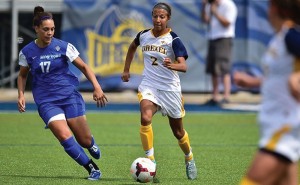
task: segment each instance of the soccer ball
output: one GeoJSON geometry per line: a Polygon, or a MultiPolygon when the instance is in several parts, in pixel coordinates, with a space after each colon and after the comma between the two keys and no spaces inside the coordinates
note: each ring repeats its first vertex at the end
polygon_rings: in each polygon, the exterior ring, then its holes
{"type": "Polygon", "coordinates": [[[153,179],[156,174],[156,164],[154,163],[149,159],[140,157],[140,158],[135,159],[132,164],[130,170],[130,172],[134,180],[138,182],[144,183],[153,181],[153,179]]]}

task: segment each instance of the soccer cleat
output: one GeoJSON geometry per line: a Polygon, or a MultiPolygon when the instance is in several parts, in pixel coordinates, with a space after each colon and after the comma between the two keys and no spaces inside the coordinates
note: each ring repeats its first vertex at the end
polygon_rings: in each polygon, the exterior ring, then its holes
{"type": "Polygon", "coordinates": [[[187,162],[186,163],[186,172],[188,179],[193,180],[197,178],[197,169],[195,163],[195,162],[193,159],[187,162]]]}
{"type": "Polygon", "coordinates": [[[88,150],[91,156],[96,159],[100,159],[101,155],[101,152],[99,148],[95,143],[91,148],[88,148],[88,150]]]}
{"type": "Polygon", "coordinates": [[[94,167],[91,171],[90,176],[89,175],[88,180],[99,180],[101,178],[102,174],[100,170],[95,170],[94,167]]]}

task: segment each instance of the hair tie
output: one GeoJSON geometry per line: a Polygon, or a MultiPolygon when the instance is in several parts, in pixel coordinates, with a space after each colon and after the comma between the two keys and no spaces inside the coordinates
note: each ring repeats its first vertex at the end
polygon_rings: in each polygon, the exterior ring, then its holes
{"type": "Polygon", "coordinates": [[[48,15],[44,16],[43,15],[40,19],[40,23],[41,22],[44,20],[51,19],[52,17],[48,15]]]}

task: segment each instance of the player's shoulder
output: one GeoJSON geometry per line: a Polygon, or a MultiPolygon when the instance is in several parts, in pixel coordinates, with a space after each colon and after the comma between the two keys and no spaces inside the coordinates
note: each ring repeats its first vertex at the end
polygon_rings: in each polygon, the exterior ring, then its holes
{"type": "Polygon", "coordinates": [[[69,43],[63,40],[53,37],[52,39],[52,43],[56,45],[65,46],[67,46],[69,43]]]}
{"type": "Polygon", "coordinates": [[[147,33],[151,33],[149,31],[152,29],[146,29],[144,30],[143,30],[139,32],[141,35],[147,33]]]}
{"type": "Polygon", "coordinates": [[[27,50],[35,47],[36,43],[35,45],[35,41],[32,41],[26,45],[21,49],[23,50],[27,50]]]}
{"type": "Polygon", "coordinates": [[[178,38],[180,37],[175,33],[176,32],[170,31],[170,35],[171,35],[173,39],[178,38]]]}
{"type": "Polygon", "coordinates": [[[144,36],[148,34],[149,34],[151,29],[147,29],[143,30],[138,33],[138,37],[144,36]]]}
{"type": "Polygon", "coordinates": [[[285,43],[287,48],[289,52],[298,57],[300,57],[300,49],[299,51],[300,45],[300,25],[293,27],[288,30],[285,36],[285,43]]]}
{"type": "Polygon", "coordinates": [[[35,43],[35,41],[32,41],[26,45],[22,48],[20,52],[21,52],[25,55],[32,53],[34,53],[35,52],[37,47],[35,43]]]}

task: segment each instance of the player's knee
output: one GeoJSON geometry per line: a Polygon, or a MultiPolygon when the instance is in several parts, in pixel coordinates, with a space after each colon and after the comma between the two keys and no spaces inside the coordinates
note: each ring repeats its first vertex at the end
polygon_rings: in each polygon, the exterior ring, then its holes
{"type": "Polygon", "coordinates": [[[141,116],[141,124],[145,126],[150,124],[152,121],[152,116],[151,116],[144,114],[142,115],[141,116]]]}
{"type": "Polygon", "coordinates": [[[91,145],[92,140],[91,142],[91,136],[85,136],[83,137],[76,137],[77,142],[84,148],[89,148],[91,145]]]}
{"type": "Polygon", "coordinates": [[[182,137],[183,139],[184,134],[185,134],[184,130],[175,130],[174,132],[173,130],[173,134],[179,141],[182,137]]]}

